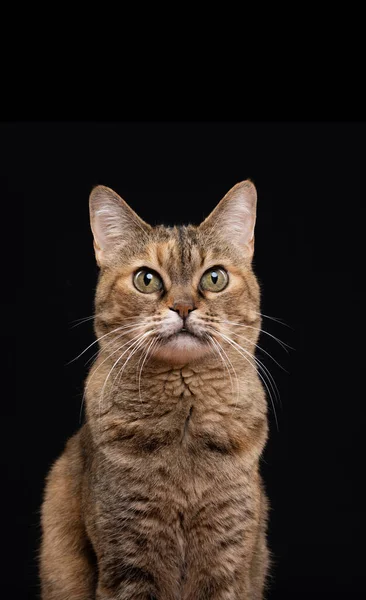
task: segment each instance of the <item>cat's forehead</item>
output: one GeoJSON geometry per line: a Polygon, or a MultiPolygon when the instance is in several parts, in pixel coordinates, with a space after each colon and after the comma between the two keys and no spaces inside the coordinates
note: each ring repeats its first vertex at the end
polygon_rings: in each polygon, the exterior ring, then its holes
{"type": "Polygon", "coordinates": [[[192,275],[198,270],[202,269],[207,262],[217,261],[220,264],[224,259],[230,258],[227,249],[213,243],[195,227],[190,225],[186,226],[182,225],[169,228],[162,226],[154,227],[154,235],[151,243],[149,246],[149,252],[153,257],[159,267],[167,270],[172,278],[187,279],[191,279],[192,275]]]}
{"type": "Polygon", "coordinates": [[[189,226],[181,226],[169,227],[159,226],[154,228],[154,232],[148,247],[149,258],[155,263],[158,269],[163,269],[168,272],[172,279],[190,279],[195,271],[204,263],[206,255],[205,249],[199,238],[196,228],[189,226]]]}

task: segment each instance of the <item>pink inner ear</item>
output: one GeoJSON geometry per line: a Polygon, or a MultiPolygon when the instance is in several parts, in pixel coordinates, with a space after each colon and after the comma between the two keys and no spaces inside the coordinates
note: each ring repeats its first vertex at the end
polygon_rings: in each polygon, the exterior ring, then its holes
{"type": "Polygon", "coordinates": [[[248,247],[252,252],[254,247],[254,232],[256,217],[256,191],[254,186],[251,182],[245,181],[234,186],[225,196],[201,226],[203,230],[211,230],[218,236],[227,240],[226,242],[248,247]]]}
{"type": "Polygon", "coordinates": [[[112,244],[119,240],[123,239],[123,232],[125,224],[125,219],[120,207],[112,205],[106,205],[95,211],[93,221],[95,238],[98,247],[105,250],[112,244]]]}
{"type": "Polygon", "coordinates": [[[91,226],[94,238],[94,245],[97,262],[99,263],[108,261],[108,256],[112,256],[116,249],[123,244],[131,242],[139,235],[139,239],[147,231],[150,226],[140,219],[132,209],[112,190],[103,186],[99,186],[92,191],[90,198],[90,214],[91,226]]]}

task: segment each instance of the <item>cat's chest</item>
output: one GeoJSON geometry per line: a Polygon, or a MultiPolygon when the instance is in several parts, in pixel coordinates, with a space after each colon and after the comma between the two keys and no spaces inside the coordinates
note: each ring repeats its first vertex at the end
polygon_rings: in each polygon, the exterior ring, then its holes
{"type": "Polygon", "coordinates": [[[98,470],[103,469],[102,478],[111,489],[111,497],[119,490],[117,504],[124,501],[125,490],[135,490],[136,494],[143,490],[149,498],[156,498],[159,491],[159,503],[165,498],[184,506],[194,506],[218,487],[225,487],[231,480],[236,481],[244,476],[258,457],[266,437],[266,423],[264,415],[251,410],[249,404],[241,403],[239,398],[230,396],[230,386],[220,387],[203,383],[190,385],[186,381],[176,380],[158,394],[154,393],[149,397],[142,395],[141,400],[132,396],[124,411],[117,405],[103,419],[103,435],[101,447],[105,460],[96,462],[98,470]]]}
{"type": "Polygon", "coordinates": [[[128,461],[132,464],[147,465],[152,469],[153,465],[166,466],[171,473],[173,478],[182,477],[185,472],[190,479],[193,472],[207,473],[210,478],[219,464],[234,460],[247,452],[251,444],[250,434],[252,422],[244,423],[242,412],[234,403],[227,406],[217,395],[203,397],[192,393],[188,394],[184,391],[170,402],[157,403],[155,407],[133,416],[120,414],[104,418],[103,447],[107,456],[117,464],[128,461]]]}
{"type": "Polygon", "coordinates": [[[262,443],[265,416],[250,399],[250,394],[239,395],[222,372],[210,371],[198,373],[187,367],[167,373],[157,373],[149,379],[145,378],[138,389],[124,387],[120,396],[116,396],[111,406],[98,423],[98,433],[99,444],[118,462],[121,456],[128,456],[131,462],[141,460],[148,464],[159,461],[172,465],[172,469],[185,469],[190,473],[197,468],[212,471],[212,466],[250,452],[253,444],[257,445],[262,443]]]}
{"type": "Polygon", "coordinates": [[[224,485],[229,475],[241,476],[246,468],[245,450],[246,438],[244,428],[227,407],[207,406],[201,405],[195,396],[179,397],[179,404],[138,420],[116,424],[113,437],[103,447],[103,453],[106,460],[99,463],[109,484],[113,480],[113,489],[134,489],[136,484],[145,486],[149,496],[155,497],[157,490],[162,490],[162,497],[175,501],[178,495],[183,506],[186,501],[192,506],[218,485],[224,485]]]}

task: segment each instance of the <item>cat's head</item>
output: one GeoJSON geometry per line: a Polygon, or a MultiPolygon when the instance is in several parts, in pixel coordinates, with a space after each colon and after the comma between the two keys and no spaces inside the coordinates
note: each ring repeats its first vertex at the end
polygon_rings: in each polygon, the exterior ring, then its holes
{"type": "MultiPolygon", "coordinates": [[[[242,325],[259,322],[259,288],[251,266],[254,247],[254,232],[256,213],[256,189],[251,181],[244,181],[233,187],[201,225],[169,227],[148,225],[112,190],[103,186],[96,187],[90,195],[90,212],[96,258],[101,271],[97,289],[95,326],[101,347],[128,356],[133,352],[145,357],[154,356],[169,363],[184,364],[200,359],[209,353],[217,353],[228,343],[225,339],[242,325]]],[[[257,340],[257,328],[249,326],[244,333],[249,346],[257,340]]]]}

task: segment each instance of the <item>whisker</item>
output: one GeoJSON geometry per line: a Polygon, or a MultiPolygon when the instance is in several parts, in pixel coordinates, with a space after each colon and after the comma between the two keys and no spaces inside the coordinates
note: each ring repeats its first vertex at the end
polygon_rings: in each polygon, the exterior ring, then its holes
{"type": "Polygon", "coordinates": [[[214,337],[210,335],[210,340],[214,344],[219,355],[229,375],[231,384],[232,392],[234,395],[234,389],[232,377],[228,365],[230,366],[234,373],[236,380],[237,393],[236,406],[239,398],[239,384],[237,375],[235,369],[232,364],[227,354],[224,349],[214,337]],[[226,359],[222,356],[222,352],[226,358],[226,359]]]}
{"type": "MultiPolygon", "coordinates": [[[[152,346],[156,345],[157,341],[157,337],[154,337],[147,348],[146,353],[141,355],[145,358],[143,358],[142,363],[139,370],[138,383],[139,396],[140,402],[142,402],[141,391],[141,377],[143,368],[146,361],[148,357],[150,349],[152,349],[152,346]]],[[[140,360],[138,366],[139,367],[141,359],[140,360]]]]}
{"type": "Polygon", "coordinates": [[[114,343],[122,337],[132,332],[142,328],[144,326],[140,324],[129,327],[126,327],[126,328],[123,332],[115,338],[106,344],[104,348],[99,349],[85,362],[85,366],[90,363],[93,359],[95,357],[104,352],[108,347],[113,346],[114,343]]]}
{"type": "Polygon", "coordinates": [[[145,332],[137,336],[137,337],[129,346],[117,359],[114,363],[107,376],[104,382],[101,392],[101,396],[103,397],[105,388],[112,372],[121,359],[131,348],[131,347],[135,346],[140,343],[141,340],[148,335],[149,332],[145,332]]]}
{"type": "Polygon", "coordinates": [[[91,315],[91,316],[78,319],[71,321],[71,324],[73,324],[70,328],[72,329],[84,323],[94,319],[95,315],[91,315]]]}
{"type": "Polygon", "coordinates": [[[118,385],[120,384],[123,373],[124,370],[127,364],[134,354],[142,347],[143,347],[144,341],[146,336],[153,332],[155,330],[151,330],[145,333],[144,333],[140,340],[137,340],[135,344],[133,350],[128,357],[115,377],[111,390],[111,392],[118,379],[118,385]]]}
{"type": "Polygon", "coordinates": [[[293,329],[292,327],[281,319],[267,315],[261,312],[254,311],[255,313],[256,314],[264,318],[274,321],[291,329],[293,329]]]}
{"type": "Polygon", "coordinates": [[[268,378],[272,388],[275,395],[275,397],[280,403],[280,395],[275,381],[272,375],[266,366],[256,357],[251,354],[244,348],[232,340],[230,341],[232,341],[244,352],[249,355],[252,359],[258,366],[259,370],[260,368],[268,378]]]}
{"type": "Polygon", "coordinates": [[[239,354],[252,366],[257,373],[265,387],[268,393],[272,406],[275,418],[277,430],[279,430],[278,423],[277,415],[274,402],[272,396],[271,390],[270,390],[264,377],[261,373],[259,369],[256,368],[257,364],[254,358],[250,353],[235,342],[225,335],[218,331],[214,332],[219,335],[229,343],[232,347],[236,349],[239,354]],[[255,361],[255,365],[249,360],[245,354],[255,361]]]}
{"type": "MultiPolygon", "coordinates": [[[[101,313],[96,313],[87,317],[86,317],[79,319],[74,320],[70,322],[72,325],[70,328],[72,329],[84,323],[102,316],[104,312],[99,312],[101,313]]],[[[139,321],[142,319],[139,317],[123,317],[123,322],[131,320],[139,321]]]]}
{"type": "Polygon", "coordinates": [[[215,350],[224,365],[228,373],[230,379],[232,392],[233,392],[233,385],[232,376],[227,364],[225,361],[217,342],[211,335],[210,337],[210,341],[214,347],[215,350]]]}
{"type": "MultiPolygon", "coordinates": [[[[288,374],[288,371],[279,363],[277,361],[272,355],[258,344],[255,344],[256,348],[257,348],[262,352],[269,356],[275,364],[281,368],[282,370],[288,374]]],[[[240,338],[245,340],[250,343],[252,343],[251,340],[250,340],[243,335],[231,331],[227,328],[233,336],[234,335],[240,338]]]]}
{"type": "Polygon", "coordinates": [[[67,363],[66,362],[66,366],[67,366],[78,359],[79,358],[90,348],[104,338],[125,328],[123,327],[125,326],[121,326],[101,336],[97,339],[95,340],[88,346],[78,355],[73,359],[67,363]]]}
{"type": "Polygon", "coordinates": [[[218,340],[215,341],[220,345],[221,349],[225,356],[234,373],[236,379],[237,391],[237,401],[238,403],[239,395],[239,380],[235,369],[227,353],[220,343],[219,344],[218,340]]]}
{"type": "MultiPolygon", "coordinates": [[[[79,420],[81,420],[81,414],[85,399],[86,393],[91,382],[96,373],[103,364],[108,360],[117,352],[119,351],[129,343],[137,338],[141,334],[138,334],[138,335],[124,343],[108,355],[96,368],[91,374],[89,379],[85,385],[82,399],[80,411],[79,420]]],[[[99,355],[99,351],[97,354],[99,355]]]]}
{"type": "MultiPolygon", "coordinates": [[[[99,402],[99,419],[101,416],[101,404],[103,400],[104,396],[104,392],[108,381],[114,369],[123,356],[133,348],[134,348],[133,352],[129,354],[129,355],[123,366],[124,367],[133,354],[136,348],[139,345],[143,338],[147,336],[151,332],[146,332],[139,335],[135,341],[131,342],[127,349],[122,353],[114,363],[105,379],[100,395],[99,402]]],[[[116,380],[118,376],[118,373],[112,385],[112,390],[116,380]]]]}
{"type": "MultiPolygon", "coordinates": [[[[78,355],[73,359],[66,363],[66,366],[74,362],[84,354],[90,348],[97,343],[102,339],[115,333],[119,331],[128,329],[129,327],[133,327],[135,326],[127,325],[122,325],[105,334],[101,336],[95,340],[89,345],[78,355]]],[[[139,325],[142,327],[147,325],[148,324],[144,321],[140,321],[139,325]]],[[[137,328],[137,323],[136,326],[137,328]]]]}
{"type": "Polygon", "coordinates": [[[225,323],[233,325],[252,329],[263,333],[269,336],[275,340],[278,344],[280,344],[283,349],[288,353],[288,349],[294,350],[294,348],[293,348],[286,343],[279,339],[279,338],[268,332],[262,328],[258,328],[245,324],[231,321],[227,320],[215,320],[212,322],[221,323],[225,323]]]}

